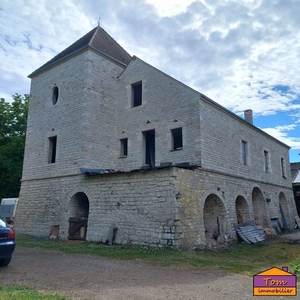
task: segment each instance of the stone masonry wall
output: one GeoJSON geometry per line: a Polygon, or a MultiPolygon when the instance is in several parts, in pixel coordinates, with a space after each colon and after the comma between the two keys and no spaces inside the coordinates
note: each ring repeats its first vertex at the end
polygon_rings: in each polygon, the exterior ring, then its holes
{"type": "Polygon", "coordinates": [[[81,167],[114,168],[114,159],[115,149],[112,149],[116,137],[115,110],[115,92],[113,88],[118,75],[122,72],[123,68],[97,54],[92,51],[86,51],[32,78],[25,154],[23,170],[23,179],[42,178],[47,177],[78,174],[81,167]],[[48,164],[49,140],[50,136],[57,136],[56,164],[48,164]],[[57,103],[53,106],[52,95],[54,86],[58,86],[59,94],[57,103]]]}
{"type": "Polygon", "coordinates": [[[45,72],[39,74],[31,80],[31,95],[29,103],[29,111],[26,140],[25,152],[23,170],[23,179],[27,179],[74,173],[78,173],[82,158],[81,152],[82,128],[81,122],[77,122],[82,120],[83,108],[82,104],[85,98],[86,74],[85,61],[87,57],[86,53],[77,56],[45,72]],[[52,136],[57,136],[57,159],[55,164],[49,164],[48,159],[49,147],[48,138],[52,136]],[[59,95],[57,103],[53,105],[52,97],[54,85],[59,88],[59,95]]]}
{"type": "Polygon", "coordinates": [[[250,218],[254,219],[252,192],[254,188],[259,189],[265,197],[259,205],[267,209],[266,218],[280,218],[279,205],[279,198],[285,197],[287,204],[284,208],[287,221],[290,228],[294,225],[294,213],[295,206],[292,190],[268,185],[258,182],[252,182],[239,178],[213,172],[203,169],[190,170],[175,168],[169,168],[151,171],[100,175],[88,177],[81,175],[23,182],[16,219],[16,229],[19,234],[30,234],[40,236],[45,236],[49,234],[51,225],[60,225],[60,238],[66,239],[68,235],[69,218],[71,217],[70,200],[77,193],[83,193],[87,196],[89,203],[89,211],[87,235],[87,240],[105,242],[110,225],[114,223],[118,229],[116,243],[135,243],[156,246],[170,245],[174,246],[195,245],[203,245],[207,243],[205,234],[204,209],[206,200],[212,195],[219,200],[226,212],[222,227],[223,235],[230,239],[235,239],[236,235],[234,229],[237,219],[235,202],[238,197],[244,197],[248,206],[250,218]],[[271,203],[266,203],[265,198],[271,198],[271,203]]]}
{"type": "Polygon", "coordinates": [[[259,202],[260,208],[266,210],[265,218],[269,221],[271,227],[270,218],[276,218],[281,219],[279,207],[279,202],[282,205],[289,228],[293,228],[294,224],[295,210],[295,205],[292,190],[281,186],[274,186],[266,184],[262,182],[246,180],[237,176],[233,176],[223,173],[212,172],[205,169],[189,170],[175,168],[174,177],[175,175],[177,203],[176,209],[177,215],[177,222],[181,224],[183,228],[185,243],[189,245],[206,244],[204,220],[204,204],[211,194],[221,200],[227,213],[226,220],[224,220],[224,235],[231,239],[236,239],[234,224],[238,223],[236,211],[236,201],[238,197],[243,197],[246,201],[249,209],[250,219],[254,221],[255,215],[253,211],[253,202],[252,193],[255,188],[260,190],[265,199],[259,202]],[[272,200],[269,202],[265,201],[268,198],[272,200]],[[281,199],[284,198],[285,204],[281,199]]]}
{"type": "Polygon", "coordinates": [[[264,132],[227,111],[218,105],[213,105],[210,101],[201,99],[200,110],[202,167],[243,177],[250,180],[260,180],[268,183],[280,185],[291,188],[291,174],[290,169],[288,147],[264,132]],[[242,148],[242,141],[247,142],[247,164],[243,165],[242,148]],[[269,157],[268,173],[264,171],[264,151],[268,151],[269,157]],[[283,159],[284,177],[282,171],[281,159],[283,159]]]}
{"type": "Polygon", "coordinates": [[[16,229],[19,234],[30,234],[40,236],[48,236],[51,225],[60,225],[60,238],[66,239],[68,235],[68,221],[70,216],[69,203],[73,195],[79,192],[85,193],[89,201],[89,213],[87,235],[87,240],[105,242],[110,225],[114,223],[118,229],[117,243],[135,243],[151,245],[163,245],[172,244],[171,232],[174,232],[176,191],[171,168],[166,170],[119,174],[107,174],[103,176],[85,177],[84,175],[23,182],[16,219],[16,229]]]}
{"type": "Polygon", "coordinates": [[[119,156],[120,150],[119,139],[128,138],[128,154],[126,158],[118,158],[116,164],[120,169],[129,170],[141,167],[144,163],[144,149],[143,132],[149,130],[155,130],[155,165],[158,166],[163,162],[171,162],[176,163],[189,162],[193,164],[200,164],[200,158],[201,144],[200,146],[199,100],[200,94],[184,85],[173,78],[163,73],[137,58],[127,66],[127,67],[118,80],[115,87],[118,93],[118,100],[116,113],[118,116],[117,120],[118,138],[116,142],[118,147],[117,157],[119,156]],[[142,105],[134,107],[131,106],[132,88],[132,84],[142,81],[142,105]],[[172,144],[171,129],[182,128],[183,147],[179,150],[172,151],[172,144]]]}

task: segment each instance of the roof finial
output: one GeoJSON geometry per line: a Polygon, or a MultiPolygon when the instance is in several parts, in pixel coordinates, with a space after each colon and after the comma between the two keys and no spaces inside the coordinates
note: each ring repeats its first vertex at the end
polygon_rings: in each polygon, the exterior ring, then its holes
{"type": "Polygon", "coordinates": [[[98,27],[100,27],[101,23],[100,19],[101,21],[101,18],[99,16],[98,23],[98,27]]]}

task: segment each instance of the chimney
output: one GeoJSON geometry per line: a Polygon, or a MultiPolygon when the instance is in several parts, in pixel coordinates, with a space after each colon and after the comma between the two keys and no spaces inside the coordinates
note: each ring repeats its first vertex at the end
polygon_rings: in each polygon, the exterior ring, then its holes
{"type": "Polygon", "coordinates": [[[244,110],[244,117],[245,121],[246,121],[251,124],[253,124],[253,117],[252,110],[250,109],[246,109],[248,110],[244,110]]]}

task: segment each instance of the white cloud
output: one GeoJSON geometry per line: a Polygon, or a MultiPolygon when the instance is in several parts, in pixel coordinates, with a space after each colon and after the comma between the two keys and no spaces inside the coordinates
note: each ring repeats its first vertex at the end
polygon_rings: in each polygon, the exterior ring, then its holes
{"type": "Polygon", "coordinates": [[[297,64],[300,47],[299,32],[292,29],[299,24],[297,12],[299,5],[295,2],[288,7],[281,1],[178,1],[168,1],[146,0],[137,2],[120,0],[113,3],[105,1],[83,2],[78,0],[61,2],[56,0],[50,1],[16,0],[14,7],[23,8],[16,12],[9,1],[1,2],[1,30],[11,41],[2,43],[4,51],[0,51],[0,56],[6,76],[27,75],[79,38],[96,25],[99,17],[104,28],[123,45],[128,52],[136,55],[203,93],[230,109],[238,113],[247,108],[265,115],[272,114],[278,110],[292,110],[297,108],[292,98],[273,91],[274,85],[288,85],[299,96],[299,84],[297,80],[297,64]],[[27,64],[20,63],[23,59],[27,64]],[[11,65],[16,66],[12,71],[11,65]]]}
{"type": "Polygon", "coordinates": [[[167,0],[163,1],[159,0],[146,0],[146,2],[152,5],[157,9],[159,14],[162,16],[168,16],[168,17],[176,15],[186,10],[186,8],[195,0],[184,0],[186,1],[178,0],[167,0]]]}
{"type": "Polygon", "coordinates": [[[277,126],[273,128],[263,128],[262,130],[279,140],[288,145],[293,149],[296,150],[300,150],[300,137],[294,137],[288,136],[288,132],[295,129],[297,127],[295,124],[291,124],[289,125],[281,126],[277,126]]]}
{"type": "MultiPolygon", "coordinates": [[[[101,16],[101,26],[113,37],[132,55],[136,55],[147,62],[201,92],[227,108],[239,114],[245,109],[252,108],[255,115],[269,116],[281,112],[287,112],[294,115],[299,111],[300,101],[299,69],[300,63],[300,1],[272,0],[174,0],[170,1],[146,0],[135,1],[131,0],[117,0],[113,1],[49,0],[40,1],[28,0],[1,0],[0,5],[0,70],[0,96],[29,92],[29,80],[25,77],[97,25],[98,20],[101,16]],[[285,91],[280,91],[279,86],[286,87],[285,91]]],[[[295,135],[294,130],[287,133],[295,135]]],[[[286,137],[278,134],[281,139],[286,137]]],[[[296,123],[299,119],[293,117],[296,123]]]]}

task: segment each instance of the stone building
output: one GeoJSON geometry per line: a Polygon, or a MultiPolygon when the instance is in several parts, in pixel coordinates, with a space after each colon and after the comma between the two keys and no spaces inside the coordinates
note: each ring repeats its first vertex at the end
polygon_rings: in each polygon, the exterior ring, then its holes
{"type": "Polygon", "coordinates": [[[17,233],[47,236],[52,225],[59,225],[59,239],[74,238],[105,242],[112,223],[117,229],[115,239],[116,243],[134,243],[152,245],[204,245],[213,240],[219,242],[236,238],[234,224],[252,220],[263,228],[271,228],[271,218],[281,222],[283,214],[288,227],[293,228],[296,211],[293,193],[288,151],[289,147],[256,127],[252,123],[252,110],[246,111],[244,120],[205,96],[162,72],[135,56],[131,57],[119,44],[100,27],[97,27],[31,74],[31,93],[22,181],[16,223],[17,233]]]}

